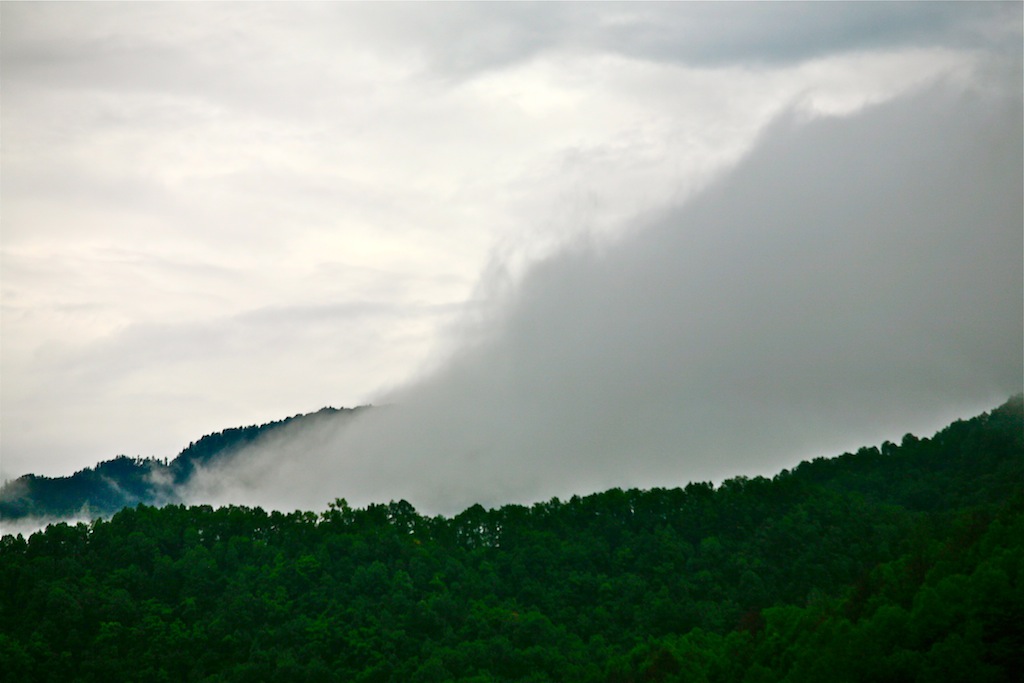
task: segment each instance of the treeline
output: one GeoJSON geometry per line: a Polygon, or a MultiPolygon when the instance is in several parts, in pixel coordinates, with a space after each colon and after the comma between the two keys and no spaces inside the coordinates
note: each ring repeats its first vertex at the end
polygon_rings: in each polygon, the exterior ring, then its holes
{"type": "Polygon", "coordinates": [[[929,440],[906,436],[902,442],[808,463],[772,478],[734,478],[720,486],[694,482],[681,489],[612,490],[584,497],[488,510],[476,505],[451,518],[424,516],[403,500],[354,510],[340,499],[323,512],[274,512],[242,507],[138,506],[89,525],[55,525],[28,538],[5,536],[0,544],[0,669],[10,681],[562,681],[1011,681],[1024,669],[1024,400],[1018,397],[989,414],[953,424],[929,440]]]}
{"type": "Polygon", "coordinates": [[[170,462],[166,459],[119,456],[65,477],[51,477],[28,474],[6,483],[0,489],[0,520],[14,521],[28,517],[55,520],[79,517],[109,517],[123,508],[140,504],[161,505],[181,502],[180,490],[198,468],[222,463],[269,433],[291,423],[303,423],[318,419],[350,416],[364,408],[339,409],[328,407],[313,413],[291,417],[263,424],[228,429],[207,435],[192,443],[170,462]]]}

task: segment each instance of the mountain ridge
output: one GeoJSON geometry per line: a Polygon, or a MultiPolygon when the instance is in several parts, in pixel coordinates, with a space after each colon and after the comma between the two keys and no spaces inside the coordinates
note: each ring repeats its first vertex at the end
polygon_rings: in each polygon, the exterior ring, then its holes
{"type": "MultiPolygon", "coordinates": [[[[0,533],[5,533],[2,523],[34,519],[44,523],[75,519],[89,519],[109,517],[123,509],[140,505],[158,506],[186,503],[183,492],[196,472],[204,468],[223,465],[243,449],[286,425],[297,425],[324,417],[346,419],[372,407],[368,405],[351,408],[324,407],[315,412],[300,414],[263,424],[230,428],[205,435],[187,446],[172,460],[148,457],[120,455],[64,477],[51,477],[28,474],[4,483],[0,490],[0,533]]],[[[968,422],[989,420],[998,415],[1024,415],[1024,394],[1017,394],[992,410],[970,418],[958,419],[929,438],[905,434],[899,447],[888,440],[879,447],[862,447],[855,452],[803,461],[792,469],[822,482],[854,459],[860,462],[873,459],[887,460],[892,451],[902,446],[921,446],[922,453],[933,439],[942,440],[968,422]]],[[[1004,477],[1002,482],[994,482],[992,486],[1009,486],[1014,481],[1024,481],[1024,468],[1016,476],[1004,477]]],[[[920,475],[904,462],[901,470],[892,472],[892,478],[920,475]]],[[[1024,431],[1015,447],[1024,452],[1024,431]]],[[[784,468],[775,478],[785,477],[791,472],[784,468]]],[[[748,478],[736,476],[726,481],[739,482],[748,478]]],[[[914,506],[914,500],[900,500],[901,504],[914,506]]],[[[984,468],[986,462],[977,462],[974,469],[984,468]]],[[[980,470],[972,472],[972,476],[985,476],[980,470]]],[[[987,476],[1001,477],[996,469],[987,476]]],[[[923,494],[922,504],[927,503],[927,495],[923,494]]],[[[877,492],[879,485],[873,482],[873,490],[877,492]]],[[[965,501],[970,498],[969,492],[964,492],[965,501]]]]}
{"type": "Polygon", "coordinates": [[[124,508],[139,504],[160,505],[184,502],[180,491],[198,469],[225,462],[248,445],[289,424],[298,424],[324,417],[348,418],[370,407],[336,408],[328,406],[311,413],[303,413],[262,424],[230,428],[208,434],[190,443],[174,459],[120,455],[79,470],[68,476],[50,477],[30,473],[4,483],[0,490],[0,522],[36,518],[47,520],[57,520],[75,517],[107,517],[124,508]]]}

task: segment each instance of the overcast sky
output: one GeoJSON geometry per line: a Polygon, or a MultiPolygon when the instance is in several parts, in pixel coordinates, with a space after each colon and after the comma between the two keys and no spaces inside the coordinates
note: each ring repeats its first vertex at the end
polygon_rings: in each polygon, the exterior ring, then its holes
{"type": "Polygon", "coordinates": [[[478,498],[494,503],[618,485],[669,485],[745,472],[771,473],[806,458],[939,427],[947,419],[992,407],[1022,384],[1021,4],[1017,3],[302,4],[6,3],[0,5],[2,65],[2,337],[1,474],[65,474],[121,453],[172,457],[203,434],[335,405],[396,404],[357,429],[264,450],[239,492],[210,479],[210,496],[319,508],[336,493],[362,502],[401,497],[445,512],[478,498]],[[288,472],[270,463],[287,451],[288,472]],[[283,484],[262,495],[268,477],[283,484]]]}

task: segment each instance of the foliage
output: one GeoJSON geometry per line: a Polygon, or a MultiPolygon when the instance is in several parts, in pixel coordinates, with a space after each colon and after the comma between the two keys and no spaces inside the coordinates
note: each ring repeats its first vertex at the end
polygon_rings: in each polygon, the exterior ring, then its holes
{"type": "Polygon", "coordinates": [[[355,510],[339,499],[321,514],[234,507],[137,506],[91,524],[55,524],[30,537],[6,536],[0,542],[0,668],[10,680],[39,681],[633,681],[1008,680],[1024,665],[1024,514],[1024,402],[1019,396],[991,413],[954,424],[928,440],[905,436],[902,443],[807,463],[776,476],[644,491],[614,489],[589,496],[489,509],[476,505],[451,518],[423,516],[404,500],[355,510]]]}

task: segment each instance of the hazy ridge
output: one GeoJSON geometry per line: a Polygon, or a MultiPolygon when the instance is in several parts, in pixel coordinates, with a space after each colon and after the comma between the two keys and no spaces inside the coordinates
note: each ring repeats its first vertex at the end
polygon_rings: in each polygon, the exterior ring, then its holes
{"type": "Polygon", "coordinates": [[[64,477],[50,477],[28,474],[4,483],[0,491],[0,531],[8,532],[8,528],[41,526],[51,522],[76,519],[89,520],[99,517],[108,517],[121,509],[139,504],[158,505],[186,502],[186,491],[191,477],[201,468],[225,466],[245,448],[286,425],[298,428],[317,420],[331,419],[344,420],[359,412],[361,408],[340,408],[326,407],[314,413],[301,414],[268,423],[227,429],[206,435],[189,444],[172,460],[158,458],[120,455],[64,477]]]}

